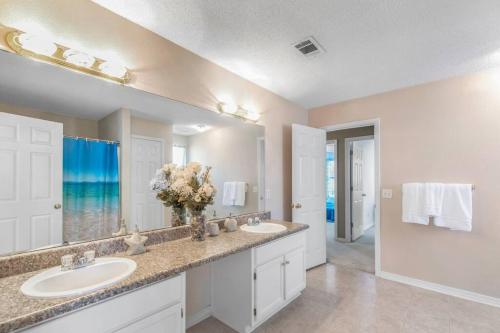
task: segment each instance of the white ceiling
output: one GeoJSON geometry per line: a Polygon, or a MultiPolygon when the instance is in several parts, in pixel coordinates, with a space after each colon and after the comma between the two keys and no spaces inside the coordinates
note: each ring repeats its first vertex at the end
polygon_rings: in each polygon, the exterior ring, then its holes
{"type": "Polygon", "coordinates": [[[305,107],[318,106],[481,70],[500,65],[500,0],[494,0],[284,0],[252,0],[242,1],[220,0],[94,0],[95,2],[255,83],[305,107]],[[291,44],[311,35],[328,51],[314,58],[305,58],[292,48],[291,44]]]}
{"type": "Polygon", "coordinates": [[[132,88],[48,64],[39,62],[0,50],[0,103],[4,103],[87,119],[98,120],[121,108],[130,109],[133,115],[174,125],[174,133],[182,135],[190,135],[200,133],[194,126],[200,124],[205,125],[209,128],[231,126],[245,126],[241,120],[222,116],[214,112],[132,88]]]}

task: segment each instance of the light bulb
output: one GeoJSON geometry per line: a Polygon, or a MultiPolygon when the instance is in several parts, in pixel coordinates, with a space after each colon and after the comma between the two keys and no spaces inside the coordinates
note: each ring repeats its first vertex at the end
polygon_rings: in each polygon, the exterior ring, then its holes
{"type": "Polygon", "coordinates": [[[233,103],[222,103],[221,107],[223,112],[226,113],[231,114],[235,114],[238,110],[239,109],[237,105],[233,103]]]}
{"type": "Polygon", "coordinates": [[[125,67],[118,64],[107,61],[99,65],[99,69],[104,73],[111,76],[115,77],[122,78],[126,75],[127,71],[125,67]]]}
{"type": "Polygon", "coordinates": [[[19,35],[18,40],[19,44],[25,49],[30,51],[34,53],[48,56],[52,56],[57,50],[57,45],[54,43],[42,37],[41,37],[27,33],[23,33],[19,35]]]}
{"type": "Polygon", "coordinates": [[[260,117],[260,114],[252,110],[250,110],[246,112],[245,117],[246,118],[253,121],[257,121],[260,117]]]}
{"type": "Polygon", "coordinates": [[[83,52],[71,49],[67,49],[63,54],[64,59],[65,58],[67,62],[77,66],[89,68],[90,67],[95,63],[95,58],[83,52]]]}

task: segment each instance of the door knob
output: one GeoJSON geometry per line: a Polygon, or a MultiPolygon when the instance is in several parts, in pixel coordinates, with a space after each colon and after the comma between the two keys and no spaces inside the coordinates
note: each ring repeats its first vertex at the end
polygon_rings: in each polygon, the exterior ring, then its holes
{"type": "Polygon", "coordinates": [[[299,209],[300,208],[303,206],[299,203],[298,202],[295,206],[295,208],[299,209]]]}
{"type": "Polygon", "coordinates": [[[59,203],[58,203],[54,205],[54,209],[61,209],[62,205],[59,203]]]}

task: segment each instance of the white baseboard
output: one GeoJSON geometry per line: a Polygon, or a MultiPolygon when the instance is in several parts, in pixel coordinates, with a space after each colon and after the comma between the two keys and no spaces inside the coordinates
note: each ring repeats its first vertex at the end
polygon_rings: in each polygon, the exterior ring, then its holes
{"type": "Polygon", "coordinates": [[[186,329],[187,329],[195,325],[208,318],[212,315],[212,310],[211,306],[209,306],[205,308],[194,314],[189,316],[186,320],[186,329]]]}
{"type": "Polygon", "coordinates": [[[471,301],[496,307],[500,307],[500,298],[497,298],[477,293],[462,289],[455,288],[435,283],[417,279],[392,273],[382,271],[376,276],[389,280],[425,289],[452,296],[471,301]]]}

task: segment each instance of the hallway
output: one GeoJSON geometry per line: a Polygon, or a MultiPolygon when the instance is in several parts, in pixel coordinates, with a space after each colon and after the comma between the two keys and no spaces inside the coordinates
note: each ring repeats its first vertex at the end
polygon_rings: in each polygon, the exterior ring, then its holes
{"type": "Polygon", "coordinates": [[[374,238],[374,227],[369,229],[358,239],[352,243],[346,243],[335,240],[334,235],[334,228],[335,224],[327,223],[327,260],[328,262],[336,265],[359,270],[369,273],[375,273],[374,238]]]}

